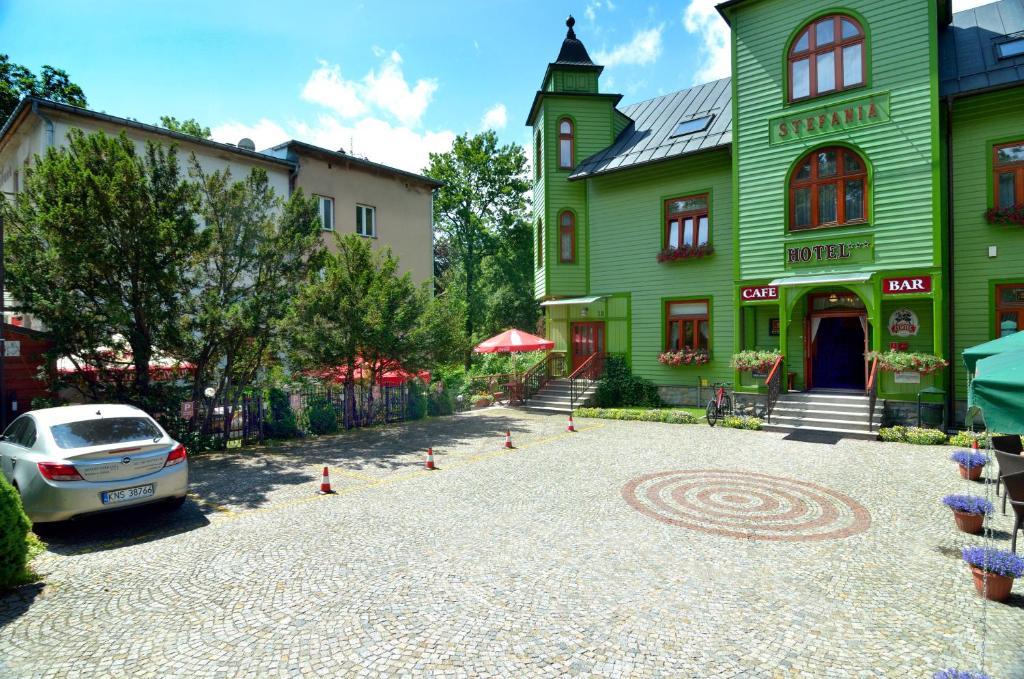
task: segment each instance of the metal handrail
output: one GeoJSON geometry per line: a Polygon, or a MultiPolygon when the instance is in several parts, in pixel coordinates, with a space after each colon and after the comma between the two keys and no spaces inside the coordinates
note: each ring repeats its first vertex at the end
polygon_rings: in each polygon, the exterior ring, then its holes
{"type": "Polygon", "coordinates": [[[534,396],[553,378],[564,375],[565,357],[565,352],[552,351],[526,371],[521,377],[523,399],[528,400],[534,396]]]}
{"type": "Polygon", "coordinates": [[[781,386],[783,357],[781,354],[775,361],[765,381],[767,388],[767,392],[765,402],[765,422],[770,423],[771,414],[776,404],[781,391],[781,386]]]}
{"type": "Polygon", "coordinates": [[[879,364],[879,360],[877,356],[873,359],[865,392],[869,399],[869,431],[873,431],[874,427],[874,414],[877,398],[877,375],[879,364]]]}
{"type": "Polygon", "coordinates": [[[570,386],[570,409],[574,411],[577,398],[582,397],[588,387],[603,376],[606,363],[606,356],[602,353],[594,353],[589,357],[569,376],[570,386]]]}

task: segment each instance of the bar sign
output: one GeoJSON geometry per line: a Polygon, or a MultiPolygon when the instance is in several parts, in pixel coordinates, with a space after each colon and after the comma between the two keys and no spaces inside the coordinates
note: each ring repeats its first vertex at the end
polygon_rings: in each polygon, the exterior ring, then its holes
{"type": "Polygon", "coordinates": [[[928,293],[932,291],[932,281],[931,276],[912,276],[908,277],[903,277],[887,278],[883,279],[882,286],[883,294],[889,295],[912,294],[928,293]]]}

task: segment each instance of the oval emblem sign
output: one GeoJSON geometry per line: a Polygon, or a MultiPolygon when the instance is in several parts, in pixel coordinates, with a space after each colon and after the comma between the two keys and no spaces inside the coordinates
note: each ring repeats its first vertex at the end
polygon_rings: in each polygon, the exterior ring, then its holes
{"type": "Polygon", "coordinates": [[[919,320],[915,312],[908,308],[901,308],[894,311],[890,316],[888,324],[888,329],[891,336],[898,337],[906,337],[917,336],[919,329],[919,320]]]}
{"type": "Polygon", "coordinates": [[[126,456],[127,457],[122,458],[121,462],[126,465],[130,463],[131,462],[131,458],[126,456]]]}

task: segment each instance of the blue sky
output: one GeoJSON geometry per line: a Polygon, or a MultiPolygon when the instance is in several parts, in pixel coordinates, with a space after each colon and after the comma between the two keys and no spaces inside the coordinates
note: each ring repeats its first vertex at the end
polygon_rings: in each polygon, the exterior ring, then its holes
{"type": "MultiPolygon", "coordinates": [[[[163,113],[182,118],[194,117],[213,128],[215,139],[232,142],[249,135],[261,148],[292,137],[412,170],[422,169],[428,152],[447,150],[455,134],[495,127],[504,141],[529,145],[524,119],[547,63],[555,58],[565,33],[564,19],[570,12],[577,17],[576,32],[597,62],[606,65],[601,89],[624,94],[627,104],[728,74],[727,30],[713,9],[715,0],[643,2],[632,0],[487,0],[267,1],[178,0],[174,3],[115,0],[72,1],[0,0],[0,50],[35,71],[45,63],[64,68],[85,91],[90,108],[154,123],[163,113]]],[[[958,8],[983,4],[989,0],[955,0],[958,8]]]]}

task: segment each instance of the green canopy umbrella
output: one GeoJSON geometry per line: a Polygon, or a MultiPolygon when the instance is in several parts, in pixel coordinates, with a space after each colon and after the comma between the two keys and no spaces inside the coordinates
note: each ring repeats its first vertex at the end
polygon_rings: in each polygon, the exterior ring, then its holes
{"type": "Polygon", "coordinates": [[[1006,336],[963,350],[963,359],[969,373],[974,373],[978,361],[987,357],[1011,351],[1019,351],[1024,350],[1024,332],[1015,332],[1006,336]]]}
{"type": "Polygon", "coordinates": [[[968,422],[972,421],[975,415],[980,412],[988,430],[1010,434],[1024,434],[1024,349],[990,356],[977,361],[975,375],[970,383],[968,393],[968,422]]]}

